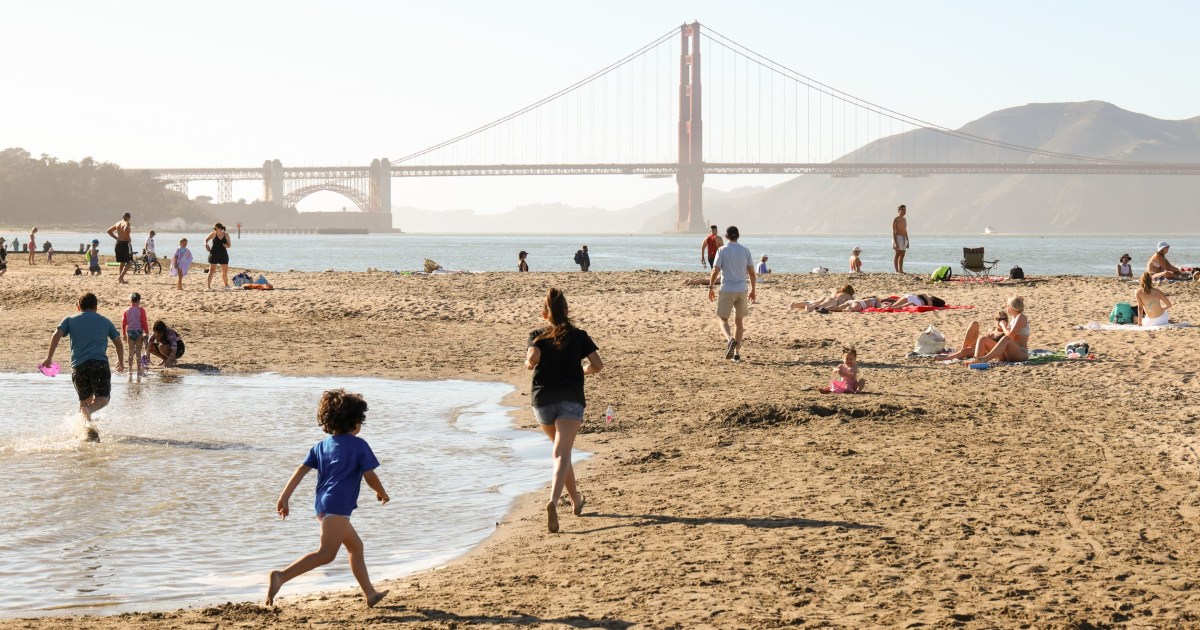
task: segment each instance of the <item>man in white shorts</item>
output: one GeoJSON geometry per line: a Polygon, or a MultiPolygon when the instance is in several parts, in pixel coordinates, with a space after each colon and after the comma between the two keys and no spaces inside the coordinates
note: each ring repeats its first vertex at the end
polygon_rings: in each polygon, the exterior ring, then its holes
{"type": "Polygon", "coordinates": [[[898,216],[893,219],[892,226],[894,256],[894,268],[897,273],[904,273],[903,266],[905,254],[910,245],[908,236],[906,218],[906,206],[902,203],[898,208],[897,212],[898,216]]]}
{"type": "Polygon", "coordinates": [[[737,362],[741,360],[740,351],[744,330],[743,319],[748,313],[748,304],[756,300],[756,280],[753,257],[749,249],[738,243],[740,234],[737,226],[729,226],[726,231],[727,243],[718,250],[710,273],[709,292],[709,300],[717,302],[717,316],[721,320],[723,332],[727,340],[725,358],[737,362]],[[719,299],[715,296],[714,286],[719,273],[722,279],[719,299]],[[729,318],[734,313],[734,331],[730,331],[729,318]]]}

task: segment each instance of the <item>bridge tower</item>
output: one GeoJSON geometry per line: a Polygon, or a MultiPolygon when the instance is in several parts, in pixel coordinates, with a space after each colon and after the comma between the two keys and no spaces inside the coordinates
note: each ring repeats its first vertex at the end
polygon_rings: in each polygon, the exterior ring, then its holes
{"type": "Polygon", "coordinates": [[[681,25],[680,91],[679,98],[680,109],[678,150],[679,156],[679,170],[677,175],[678,191],[677,231],[697,233],[706,232],[703,214],[703,185],[704,179],[702,145],[702,124],[700,26],[699,22],[681,25]]]}
{"type": "Polygon", "coordinates": [[[390,215],[391,211],[391,161],[387,158],[373,160],[370,167],[369,182],[370,180],[369,190],[370,204],[372,211],[390,215]]]}
{"type": "Polygon", "coordinates": [[[274,203],[281,206],[285,204],[284,183],[284,174],[282,165],[279,159],[263,161],[263,200],[267,202],[274,203]]]}

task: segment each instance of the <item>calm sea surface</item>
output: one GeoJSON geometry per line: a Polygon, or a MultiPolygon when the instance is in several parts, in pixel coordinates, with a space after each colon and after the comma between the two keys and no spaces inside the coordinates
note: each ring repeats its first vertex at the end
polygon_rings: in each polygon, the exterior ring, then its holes
{"type": "MultiPolygon", "coordinates": [[[[230,251],[231,267],[278,271],[367,270],[419,270],[427,257],[447,268],[471,271],[516,271],[518,250],[526,250],[531,271],[567,271],[575,269],[573,254],[583,243],[589,246],[593,271],[670,270],[699,270],[701,236],[691,235],[422,235],[400,234],[341,235],[293,235],[247,234],[235,240],[230,251]]],[[[926,274],[943,264],[958,265],[964,247],[985,247],[987,260],[1000,259],[998,270],[1020,265],[1028,275],[1111,275],[1122,253],[1132,254],[1135,269],[1142,268],[1160,239],[1171,243],[1170,259],[1177,265],[1200,266],[1200,236],[1160,234],[1113,236],[946,235],[932,236],[913,235],[913,247],[906,259],[906,271],[926,274]]],[[[757,256],[767,253],[771,269],[781,272],[807,272],[818,266],[842,272],[853,246],[861,246],[865,272],[891,271],[890,235],[826,236],[759,236],[745,233],[740,241],[757,256]]],[[[79,244],[100,237],[104,253],[111,254],[111,239],[102,234],[41,230],[38,235],[60,249],[76,250],[79,244]]],[[[181,236],[186,236],[197,264],[206,261],[202,234],[161,234],[155,238],[160,256],[173,252],[181,236]]],[[[134,243],[139,249],[146,234],[137,231],[134,243]]]]}
{"type": "MultiPolygon", "coordinates": [[[[372,579],[388,578],[441,564],[465,552],[489,535],[515,496],[537,489],[548,480],[551,468],[549,444],[541,434],[513,430],[500,398],[513,390],[509,385],[460,381],[411,382],[361,378],[293,378],[274,375],[151,377],[137,384],[114,375],[113,401],[98,414],[102,442],[84,444],[69,375],[0,374],[0,391],[25,412],[0,415],[0,466],[5,470],[4,525],[0,532],[0,616],[70,613],[108,613],[260,599],[268,570],[280,569],[318,545],[319,525],[311,514],[316,474],[311,472],[291,498],[292,516],[281,522],[274,513],[276,497],[312,445],[325,437],[315,422],[316,405],[322,390],[338,386],[363,393],[370,407],[362,434],[381,461],[379,473],[392,502],[381,507],[365,484],[353,519],[367,549],[372,579]]],[[[343,552],[335,562],[285,585],[281,596],[355,585],[343,552]]]]}

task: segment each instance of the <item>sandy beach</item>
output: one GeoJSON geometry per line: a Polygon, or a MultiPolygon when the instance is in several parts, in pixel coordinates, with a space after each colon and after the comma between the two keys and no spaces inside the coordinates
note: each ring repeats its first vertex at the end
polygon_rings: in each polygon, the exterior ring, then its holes
{"type": "MultiPolygon", "coordinates": [[[[84,289],[98,293],[102,314],[117,320],[130,290],[139,291],[152,319],[163,318],[188,341],[184,367],[246,373],[504,381],[516,385],[514,423],[534,429],[522,352],[548,286],[565,290],[574,320],[598,343],[606,369],[588,380],[589,419],[576,446],[595,455],[579,469],[586,514],[562,517],[562,533],[546,534],[542,492],[519,501],[478,550],[441,569],[375,583],[392,594],[371,611],[353,591],[303,595],[284,589],[274,609],[247,602],[138,614],[0,620],[0,628],[379,627],[430,628],[540,626],[589,628],[938,627],[1194,627],[1200,626],[1200,456],[1196,329],[1094,332],[1073,327],[1106,318],[1114,302],[1129,300],[1136,286],[1110,278],[1052,277],[1021,285],[926,285],[920,276],[775,275],[762,282],[750,316],[741,365],[724,360],[723,339],[704,287],[681,285],[699,273],[489,273],[421,277],[379,273],[270,273],[276,291],[204,291],[204,275],[193,272],[180,293],[163,276],[138,276],[122,287],[109,267],[101,278],[73,277],[71,259],[30,267],[14,256],[0,282],[0,324],[6,332],[0,371],[33,371],[54,328],[84,289]],[[1033,348],[1059,349],[1073,339],[1085,338],[1098,359],[975,370],[907,356],[919,331],[931,323],[956,340],[973,319],[988,324],[1012,293],[1025,295],[1033,348]],[[819,295],[848,280],[862,296],[925,292],[974,308],[921,314],[822,314],[788,311],[790,302],[819,295]],[[846,343],[856,344],[866,395],[821,395],[846,343]],[[617,423],[595,422],[608,403],[616,409],[617,423]]],[[[1178,320],[1200,322],[1200,284],[1164,286],[1178,320]]],[[[298,554],[317,542],[299,540],[298,554]]]]}

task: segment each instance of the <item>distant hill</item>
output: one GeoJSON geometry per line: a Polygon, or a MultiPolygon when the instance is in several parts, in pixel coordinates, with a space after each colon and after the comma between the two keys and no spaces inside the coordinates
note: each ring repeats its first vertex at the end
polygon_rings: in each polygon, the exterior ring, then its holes
{"type": "MultiPolygon", "coordinates": [[[[706,220],[723,225],[734,220],[744,231],[814,233],[886,232],[898,204],[908,204],[910,230],[930,233],[981,232],[986,225],[1001,233],[1041,233],[1200,232],[1200,177],[1160,176],[942,175],[914,178],[881,175],[841,178],[807,174],[728,204],[706,204],[706,220]]],[[[1033,104],[998,111],[963,126],[960,131],[1000,141],[1057,152],[1104,158],[1156,162],[1200,162],[1200,117],[1178,121],[1162,120],[1127,111],[1105,102],[1091,101],[1079,103],[1033,104]]],[[[909,149],[910,155],[893,161],[951,162],[1004,161],[1038,162],[1049,158],[946,139],[941,133],[918,130],[872,142],[840,161],[881,161],[909,149]],[[912,147],[921,147],[919,155],[911,155],[912,147]]]]}
{"type": "MultiPolygon", "coordinates": [[[[627,233],[659,233],[673,231],[675,224],[675,194],[666,194],[626,209],[618,210],[573,207],[563,204],[538,204],[522,206],[508,212],[485,214],[479,214],[472,210],[433,211],[407,207],[393,209],[395,225],[406,232],[443,233],[578,233],[582,234],[627,233]]],[[[764,188],[743,188],[732,191],[705,190],[705,202],[724,208],[733,200],[761,193],[764,188]]]]}

